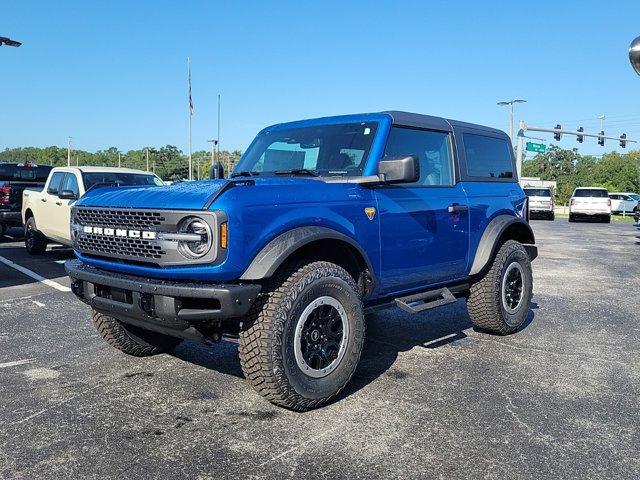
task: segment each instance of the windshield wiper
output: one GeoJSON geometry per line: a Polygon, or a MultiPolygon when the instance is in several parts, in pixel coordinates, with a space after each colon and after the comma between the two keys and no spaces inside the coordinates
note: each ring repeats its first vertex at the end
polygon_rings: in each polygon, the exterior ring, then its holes
{"type": "Polygon", "coordinates": [[[317,177],[320,175],[316,172],[308,169],[303,168],[301,169],[279,170],[274,172],[274,174],[279,175],[285,175],[289,174],[298,175],[305,175],[310,176],[317,177]]]}
{"type": "Polygon", "coordinates": [[[236,172],[231,175],[230,178],[241,177],[245,177],[256,176],[260,174],[260,172],[252,171],[239,171],[241,172],[236,172]]]}

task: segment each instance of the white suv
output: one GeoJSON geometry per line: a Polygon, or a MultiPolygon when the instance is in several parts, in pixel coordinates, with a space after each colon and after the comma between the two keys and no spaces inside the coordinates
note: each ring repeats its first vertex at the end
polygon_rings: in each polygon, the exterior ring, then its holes
{"type": "Polygon", "coordinates": [[[639,209],[640,195],[628,192],[612,192],[609,196],[611,199],[611,209],[612,213],[624,213],[631,214],[636,212],[639,209]]]}
{"type": "Polygon", "coordinates": [[[544,188],[524,187],[524,191],[528,198],[529,211],[531,216],[538,215],[543,215],[549,220],[554,220],[555,216],[554,211],[554,197],[549,188],[544,188]]]}
{"type": "Polygon", "coordinates": [[[573,222],[579,217],[597,217],[607,223],[610,223],[611,217],[611,200],[608,192],[605,188],[591,187],[575,188],[570,201],[569,212],[569,222],[573,222]]]}

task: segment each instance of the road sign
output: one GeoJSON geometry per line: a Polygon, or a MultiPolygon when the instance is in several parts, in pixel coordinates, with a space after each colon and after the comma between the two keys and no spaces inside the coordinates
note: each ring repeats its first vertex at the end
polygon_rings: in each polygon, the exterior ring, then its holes
{"type": "Polygon", "coordinates": [[[526,142],[526,150],[529,151],[539,153],[545,153],[546,151],[546,145],[544,144],[535,143],[531,142],[526,142]]]}

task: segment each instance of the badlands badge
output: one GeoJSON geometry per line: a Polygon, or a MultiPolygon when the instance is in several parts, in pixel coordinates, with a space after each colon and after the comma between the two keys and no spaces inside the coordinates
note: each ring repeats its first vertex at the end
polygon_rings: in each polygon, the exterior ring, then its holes
{"type": "Polygon", "coordinates": [[[367,216],[369,220],[373,220],[374,216],[375,216],[376,210],[374,207],[368,207],[364,209],[364,211],[367,216]]]}

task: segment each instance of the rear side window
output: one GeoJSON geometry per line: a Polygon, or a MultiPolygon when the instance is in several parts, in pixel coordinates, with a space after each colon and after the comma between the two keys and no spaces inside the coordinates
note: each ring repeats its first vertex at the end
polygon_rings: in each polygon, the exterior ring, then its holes
{"type": "Polygon", "coordinates": [[[422,130],[398,127],[391,127],[385,151],[385,158],[414,155],[418,157],[420,164],[420,177],[418,182],[412,185],[432,186],[453,185],[451,144],[449,134],[445,132],[422,130]]]}
{"type": "Polygon", "coordinates": [[[524,191],[527,196],[531,196],[550,197],[551,193],[549,189],[548,189],[547,189],[525,188],[524,191]]]}
{"type": "Polygon", "coordinates": [[[467,175],[471,177],[509,179],[514,177],[513,168],[511,147],[507,141],[501,138],[497,138],[474,134],[464,133],[463,139],[466,156],[467,171],[467,175]]]}
{"type": "Polygon", "coordinates": [[[609,197],[608,191],[604,189],[579,189],[574,191],[574,197],[609,197]]]}
{"type": "Polygon", "coordinates": [[[58,194],[60,185],[63,177],[65,175],[64,172],[55,172],[52,176],[51,180],[47,189],[48,194],[56,195],[58,194]]]}

